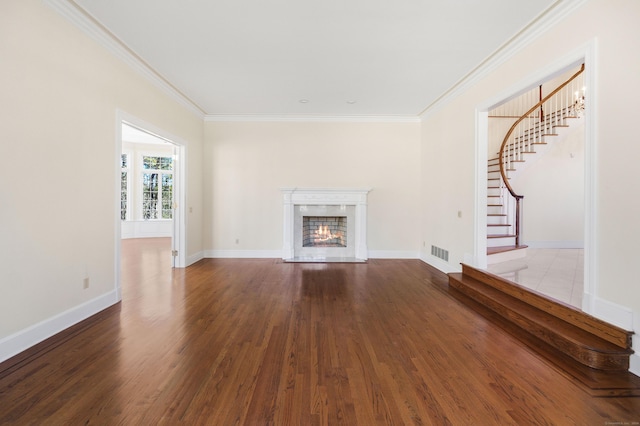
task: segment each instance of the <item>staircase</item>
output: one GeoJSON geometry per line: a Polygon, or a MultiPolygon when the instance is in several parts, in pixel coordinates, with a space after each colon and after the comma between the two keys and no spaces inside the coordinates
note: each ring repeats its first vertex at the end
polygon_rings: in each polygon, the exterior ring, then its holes
{"type": "Polygon", "coordinates": [[[521,241],[522,218],[521,201],[525,196],[516,193],[512,186],[511,182],[531,164],[543,155],[548,145],[570,126],[572,121],[581,117],[584,106],[584,91],[581,96],[583,65],[580,70],[546,96],[532,106],[516,120],[504,138],[499,151],[495,156],[490,156],[487,167],[487,263],[492,264],[526,256],[526,246],[521,241]]]}
{"type": "Polygon", "coordinates": [[[449,286],[451,294],[496,323],[546,359],[593,396],[640,396],[640,378],[628,372],[630,355],[634,352],[631,348],[631,337],[633,333],[607,323],[570,306],[561,303],[493,274],[463,264],[462,273],[449,273],[449,286]]]}

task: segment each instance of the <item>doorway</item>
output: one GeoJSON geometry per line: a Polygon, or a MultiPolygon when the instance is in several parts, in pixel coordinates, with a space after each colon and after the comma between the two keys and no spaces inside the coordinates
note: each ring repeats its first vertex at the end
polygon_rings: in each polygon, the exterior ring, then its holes
{"type": "Polygon", "coordinates": [[[135,241],[143,243],[153,242],[159,257],[158,262],[159,267],[180,268],[185,266],[185,249],[186,245],[184,213],[185,199],[184,177],[185,173],[185,145],[175,138],[158,128],[119,111],[117,121],[117,191],[116,196],[117,210],[115,244],[116,275],[118,300],[122,298],[121,280],[123,263],[123,241],[127,244],[127,254],[131,247],[150,245],[148,244],[136,244],[135,241]]]}
{"type": "MultiPolygon", "coordinates": [[[[595,274],[593,269],[595,254],[595,215],[594,156],[593,117],[590,112],[589,105],[593,103],[595,97],[594,76],[592,70],[593,46],[588,46],[583,50],[572,54],[560,61],[547,67],[520,84],[502,93],[477,109],[476,156],[476,219],[475,223],[476,233],[474,260],[477,267],[487,270],[487,200],[487,168],[489,140],[489,111],[506,99],[512,99],[530,88],[535,87],[551,77],[577,66],[581,63],[585,63],[585,72],[584,83],[587,91],[584,130],[584,156],[583,160],[584,170],[583,176],[584,190],[584,219],[582,232],[583,238],[584,253],[582,269],[583,283],[582,292],[578,296],[579,308],[588,313],[593,313],[593,296],[595,292],[595,274]]],[[[524,244],[528,243],[525,238],[524,244]]]]}

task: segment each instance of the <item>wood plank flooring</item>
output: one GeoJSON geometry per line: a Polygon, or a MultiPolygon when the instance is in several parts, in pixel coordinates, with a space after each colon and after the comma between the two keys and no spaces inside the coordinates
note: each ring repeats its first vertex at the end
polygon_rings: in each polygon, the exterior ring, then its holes
{"type": "Polygon", "coordinates": [[[85,424],[288,425],[399,425],[403,424],[434,425],[574,425],[639,424],[640,398],[593,398],[524,345],[448,294],[447,277],[418,260],[371,260],[365,264],[320,264],[284,263],[276,259],[206,259],[186,269],[170,270],[168,248],[152,241],[123,241],[132,254],[123,259],[123,300],[63,342],[25,363],[0,371],[0,424],[69,425],[85,424]]]}

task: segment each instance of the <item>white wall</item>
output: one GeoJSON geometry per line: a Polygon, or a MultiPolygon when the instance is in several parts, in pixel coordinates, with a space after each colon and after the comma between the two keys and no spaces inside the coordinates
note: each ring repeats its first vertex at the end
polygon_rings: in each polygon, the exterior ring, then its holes
{"type": "Polygon", "coordinates": [[[116,197],[119,179],[116,149],[117,111],[123,111],[161,128],[187,142],[188,199],[195,212],[187,219],[188,249],[191,254],[202,251],[200,236],[202,119],[178,104],[39,0],[0,1],[0,129],[4,162],[0,170],[2,208],[0,213],[0,356],[2,360],[116,301],[116,251],[118,212],[116,197]],[[89,289],[83,289],[84,278],[90,279],[89,289]]]}
{"type": "Polygon", "coordinates": [[[517,193],[526,195],[522,204],[523,214],[523,242],[531,248],[584,248],[584,183],[585,175],[584,124],[574,121],[573,128],[567,129],[569,132],[566,136],[550,137],[548,150],[516,178],[511,183],[517,193]]]}
{"type": "MultiPolygon", "coordinates": [[[[640,181],[636,172],[640,149],[635,133],[636,96],[640,91],[639,67],[640,26],[636,23],[640,12],[640,2],[633,0],[592,0],[540,36],[503,64],[497,67],[439,110],[431,112],[423,123],[422,144],[423,166],[422,210],[423,238],[451,250],[450,268],[462,261],[466,253],[474,253],[474,246],[475,148],[475,109],[506,90],[532,78],[539,71],[595,44],[592,69],[595,85],[587,95],[592,127],[588,127],[588,136],[593,137],[596,153],[590,171],[595,180],[593,193],[587,194],[594,199],[595,209],[592,251],[594,264],[589,266],[593,275],[588,291],[592,292],[593,302],[590,309],[599,316],[606,316],[627,327],[640,332],[640,289],[635,268],[640,230],[636,219],[640,216],[640,181]],[[459,208],[464,212],[460,220],[454,212],[459,208]]],[[[640,357],[632,358],[632,369],[640,373],[640,357]]],[[[640,346],[636,339],[634,347],[640,346]]]]}
{"type": "Polygon", "coordinates": [[[419,222],[420,150],[419,123],[391,123],[251,122],[233,123],[206,122],[205,127],[205,199],[204,244],[211,257],[232,253],[236,256],[265,256],[280,257],[283,246],[283,201],[280,187],[373,188],[368,197],[368,245],[371,257],[416,257],[419,250],[420,239],[418,230],[419,222]]]}

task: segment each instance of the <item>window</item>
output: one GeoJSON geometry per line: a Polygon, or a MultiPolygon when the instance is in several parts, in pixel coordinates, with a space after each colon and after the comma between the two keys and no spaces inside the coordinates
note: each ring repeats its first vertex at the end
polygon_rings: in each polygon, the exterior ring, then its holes
{"type": "Polygon", "coordinates": [[[121,154],[121,189],[120,212],[120,217],[123,221],[127,219],[128,195],[128,154],[121,154]]]}
{"type": "Polygon", "coordinates": [[[142,166],[143,170],[142,177],[142,216],[144,220],[155,219],[172,219],[173,173],[172,175],[173,166],[173,159],[170,157],[148,156],[143,156],[142,166]]]}

